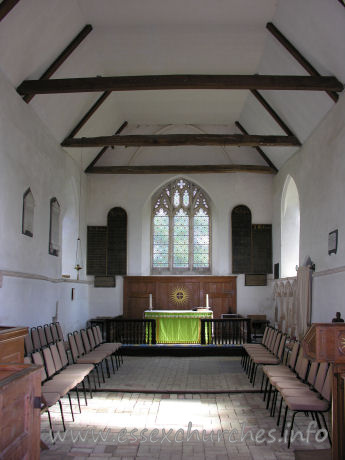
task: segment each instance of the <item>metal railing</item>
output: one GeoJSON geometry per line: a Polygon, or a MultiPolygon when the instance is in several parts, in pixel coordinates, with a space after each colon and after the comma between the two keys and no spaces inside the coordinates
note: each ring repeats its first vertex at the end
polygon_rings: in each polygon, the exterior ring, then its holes
{"type": "Polygon", "coordinates": [[[207,344],[220,345],[231,344],[238,345],[251,342],[251,320],[248,318],[233,318],[229,319],[201,319],[201,344],[207,344]]]}

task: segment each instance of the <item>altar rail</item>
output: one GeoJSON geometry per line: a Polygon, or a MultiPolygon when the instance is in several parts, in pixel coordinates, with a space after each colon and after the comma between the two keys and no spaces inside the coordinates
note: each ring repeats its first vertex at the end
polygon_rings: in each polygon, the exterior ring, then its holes
{"type": "Polygon", "coordinates": [[[156,344],[156,321],[152,319],[111,319],[109,322],[109,342],[119,342],[123,344],[156,344]]]}
{"type": "Polygon", "coordinates": [[[217,345],[236,344],[251,343],[251,319],[247,318],[232,318],[230,319],[201,319],[201,344],[212,344],[217,345]]]}

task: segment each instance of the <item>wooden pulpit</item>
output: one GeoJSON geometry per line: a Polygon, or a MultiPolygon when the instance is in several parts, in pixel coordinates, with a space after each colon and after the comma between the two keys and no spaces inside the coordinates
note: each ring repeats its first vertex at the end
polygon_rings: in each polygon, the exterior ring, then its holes
{"type": "Polygon", "coordinates": [[[332,399],[332,460],[345,460],[345,402],[344,395],[345,355],[345,323],[315,323],[309,328],[302,341],[302,346],[307,357],[312,360],[319,362],[330,362],[333,368],[332,399]]]}

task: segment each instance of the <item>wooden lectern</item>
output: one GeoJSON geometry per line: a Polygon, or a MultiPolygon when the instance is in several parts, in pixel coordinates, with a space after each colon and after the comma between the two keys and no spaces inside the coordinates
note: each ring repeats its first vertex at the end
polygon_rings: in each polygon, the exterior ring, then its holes
{"type": "Polygon", "coordinates": [[[332,401],[332,460],[345,460],[345,409],[344,405],[345,401],[344,396],[345,356],[345,323],[314,323],[309,329],[303,338],[302,345],[305,353],[309,359],[319,362],[330,362],[333,368],[332,401]]]}

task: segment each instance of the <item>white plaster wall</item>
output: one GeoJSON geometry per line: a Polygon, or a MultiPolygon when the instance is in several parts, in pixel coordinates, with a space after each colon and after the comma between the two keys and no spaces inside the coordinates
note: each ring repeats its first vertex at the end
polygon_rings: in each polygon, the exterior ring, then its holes
{"type": "MultiPolygon", "coordinates": [[[[0,73],[0,239],[0,270],[25,273],[55,280],[61,279],[62,269],[62,256],[55,257],[48,254],[50,198],[57,197],[61,207],[61,223],[65,215],[73,214],[74,222],[65,233],[62,247],[65,252],[64,269],[68,271],[72,278],[76,276],[73,267],[73,261],[78,230],[78,218],[80,169],[78,164],[64,152],[50,134],[29,105],[23,102],[4,76],[0,73]],[[35,200],[34,233],[33,239],[21,234],[23,192],[30,186],[35,200]]],[[[51,322],[56,310],[56,302],[60,302],[58,318],[66,331],[85,326],[85,321],[88,317],[88,286],[83,284],[73,284],[25,278],[4,276],[0,293],[0,324],[31,326],[51,322]],[[71,300],[71,287],[75,287],[75,301],[71,300]]],[[[85,255],[85,223],[81,228],[81,237],[84,244],[85,255]]],[[[81,211],[81,221],[85,222],[85,207],[82,202],[81,211]]],[[[85,176],[82,180],[82,192],[85,187],[85,176]]]]}
{"type": "Polygon", "coordinates": [[[301,216],[300,217],[300,265],[309,255],[316,266],[316,271],[320,276],[315,276],[313,286],[313,306],[312,321],[328,321],[332,319],[336,311],[340,311],[345,317],[345,308],[343,290],[345,279],[345,271],[321,276],[324,270],[333,270],[345,266],[345,214],[344,210],[345,184],[345,153],[344,149],[345,141],[345,96],[341,95],[340,99],[328,113],[300,150],[285,164],[273,181],[273,246],[274,262],[280,262],[280,211],[282,191],[287,175],[291,174],[299,190],[301,216]],[[339,230],[338,249],[337,254],[328,256],[328,233],[335,229],[339,230]]]}
{"type": "MultiPolygon", "coordinates": [[[[119,206],[125,209],[128,215],[128,275],[150,275],[150,237],[151,215],[151,197],[157,189],[177,176],[167,175],[88,175],[88,225],[105,225],[108,211],[115,206],[119,206]]],[[[212,226],[212,275],[231,275],[231,228],[230,217],[233,207],[239,204],[245,204],[251,209],[253,223],[272,223],[272,176],[268,175],[236,173],[232,174],[192,174],[182,176],[202,187],[211,198],[212,226]]],[[[268,311],[272,305],[270,287],[244,287],[244,276],[239,276],[237,286],[238,292],[237,303],[239,313],[247,313],[268,311]]],[[[118,282],[122,277],[117,277],[117,288],[102,289],[90,287],[90,303],[92,313],[100,315],[117,314],[122,312],[122,283],[118,282]]]]}

